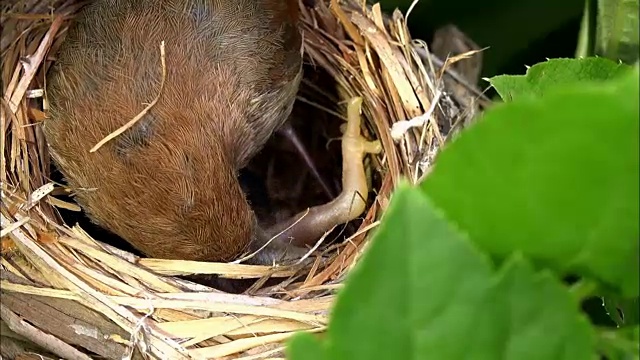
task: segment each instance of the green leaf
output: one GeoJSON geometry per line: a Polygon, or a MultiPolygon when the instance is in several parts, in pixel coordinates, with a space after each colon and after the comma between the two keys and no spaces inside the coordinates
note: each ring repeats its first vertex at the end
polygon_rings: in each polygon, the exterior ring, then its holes
{"type": "Polygon", "coordinates": [[[506,102],[525,96],[542,96],[548,91],[560,85],[564,86],[578,82],[601,81],[612,79],[629,70],[629,65],[619,64],[604,58],[589,57],[580,59],[552,59],[535,65],[529,68],[525,75],[500,75],[489,79],[490,84],[494,87],[502,99],[506,102]]]}
{"type": "Polygon", "coordinates": [[[468,353],[475,353],[478,359],[491,359],[485,356],[495,344],[503,330],[490,321],[499,315],[490,306],[495,300],[489,294],[491,267],[489,261],[471,248],[435,211],[419,191],[402,186],[396,192],[386,216],[366,254],[352,274],[335,307],[329,329],[330,342],[329,359],[400,359],[423,358],[428,354],[437,359],[461,359],[468,353]],[[467,344],[463,347],[459,346],[461,341],[467,344]]]}
{"type": "Polygon", "coordinates": [[[509,296],[504,317],[510,321],[509,326],[511,332],[519,335],[512,338],[504,352],[505,358],[518,359],[556,359],[560,358],[589,359],[592,354],[591,346],[594,336],[589,323],[586,319],[577,316],[576,311],[577,304],[568,294],[566,289],[548,272],[536,274],[531,266],[517,254],[506,263],[504,274],[496,290],[509,296]],[[542,346],[536,352],[535,358],[531,356],[532,347],[542,346]],[[553,335],[548,332],[552,329],[553,335]]]}
{"type": "Polygon", "coordinates": [[[617,300],[618,307],[622,313],[623,317],[624,325],[636,325],[640,324],[640,303],[638,298],[631,299],[617,300]]]}
{"type": "MultiPolygon", "coordinates": [[[[418,189],[412,188],[403,183],[397,189],[386,214],[366,253],[349,277],[334,307],[326,339],[326,359],[444,359],[518,359],[588,359],[594,352],[592,329],[578,311],[578,305],[556,279],[548,275],[537,275],[522,258],[515,258],[503,271],[495,272],[489,259],[472,246],[465,236],[457,231],[418,189]]],[[[291,344],[300,347],[291,352],[293,360],[318,359],[319,347],[301,336],[291,344]],[[303,341],[310,345],[302,350],[303,341]]]]}
{"type": "Polygon", "coordinates": [[[639,314],[640,308],[639,298],[629,299],[621,299],[613,297],[603,297],[603,304],[607,312],[613,321],[619,326],[634,326],[640,324],[640,318],[639,314]]]}
{"type": "Polygon", "coordinates": [[[520,250],[529,258],[550,266],[561,274],[575,273],[605,282],[627,297],[637,297],[639,289],[639,180],[638,71],[636,67],[633,72],[615,81],[585,84],[549,92],[542,98],[531,98],[497,105],[442,152],[431,173],[421,187],[443,211],[481,247],[500,258],[520,250]]]}
{"type": "Polygon", "coordinates": [[[639,20],[639,4],[638,0],[598,0],[597,32],[596,47],[596,54],[606,57],[613,60],[621,60],[628,64],[632,64],[638,60],[640,50],[639,41],[639,29],[640,25],[639,20]]]}
{"type": "Polygon", "coordinates": [[[624,324],[624,320],[617,305],[617,301],[611,298],[606,297],[602,298],[603,305],[606,311],[610,318],[614,321],[617,326],[621,326],[624,324]]]}
{"type": "Polygon", "coordinates": [[[289,342],[286,352],[288,359],[321,360],[327,358],[321,343],[309,333],[301,332],[294,335],[289,342]]]}

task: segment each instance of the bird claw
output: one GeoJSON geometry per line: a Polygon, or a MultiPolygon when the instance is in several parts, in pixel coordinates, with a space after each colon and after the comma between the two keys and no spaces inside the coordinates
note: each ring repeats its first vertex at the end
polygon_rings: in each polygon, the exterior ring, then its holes
{"type": "Polygon", "coordinates": [[[358,217],[365,211],[369,190],[364,165],[364,158],[368,153],[379,154],[382,150],[381,143],[377,141],[370,141],[364,138],[361,132],[361,98],[356,97],[349,101],[347,109],[347,123],[343,125],[342,148],[343,169],[342,174],[342,192],[330,202],[310,208],[306,211],[295,216],[287,222],[279,224],[270,230],[271,235],[281,231],[280,239],[290,239],[297,245],[311,245],[324,234],[337,225],[346,223],[358,217]]]}

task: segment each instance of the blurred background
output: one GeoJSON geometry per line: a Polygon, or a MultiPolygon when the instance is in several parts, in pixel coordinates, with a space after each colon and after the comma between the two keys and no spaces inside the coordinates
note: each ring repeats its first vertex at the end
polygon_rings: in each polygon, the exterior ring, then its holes
{"type": "MultiPolygon", "coordinates": [[[[430,43],[435,29],[447,24],[453,24],[457,27],[482,48],[489,47],[483,54],[482,78],[502,74],[525,74],[525,64],[530,66],[547,58],[575,56],[582,16],[585,5],[584,0],[487,0],[483,1],[469,0],[419,0],[409,16],[408,23],[414,38],[420,38],[430,43]]],[[[404,13],[412,5],[413,0],[380,0],[383,10],[390,12],[397,8],[404,13]]],[[[481,81],[480,88],[486,87],[488,83],[481,81]]]]}

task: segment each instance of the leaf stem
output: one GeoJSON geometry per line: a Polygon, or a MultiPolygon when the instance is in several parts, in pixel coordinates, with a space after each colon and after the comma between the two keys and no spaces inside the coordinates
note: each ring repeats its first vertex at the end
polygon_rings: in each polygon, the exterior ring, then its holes
{"type": "Polygon", "coordinates": [[[594,295],[596,290],[598,286],[597,283],[591,280],[581,279],[570,287],[570,291],[575,298],[580,302],[594,295]]]}
{"type": "Polygon", "coordinates": [[[581,26],[579,34],[578,45],[576,51],[576,58],[593,56],[595,47],[596,35],[596,27],[597,7],[596,0],[585,0],[585,4],[581,26]]]}

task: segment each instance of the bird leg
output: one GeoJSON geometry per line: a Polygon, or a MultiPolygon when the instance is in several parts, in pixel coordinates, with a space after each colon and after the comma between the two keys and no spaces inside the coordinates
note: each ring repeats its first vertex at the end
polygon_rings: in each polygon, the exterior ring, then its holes
{"type": "Polygon", "coordinates": [[[367,184],[363,161],[367,153],[378,154],[382,149],[379,141],[368,141],[360,133],[361,117],[361,98],[354,98],[349,101],[347,109],[347,123],[343,126],[342,147],[343,168],[342,179],[342,193],[328,203],[310,208],[296,215],[290,219],[274,226],[268,232],[270,236],[278,236],[277,241],[300,246],[311,245],[327,232],[331,230],[334,226],[348,222],[358,217],[364,212],[369,190],[367,184]]]}

